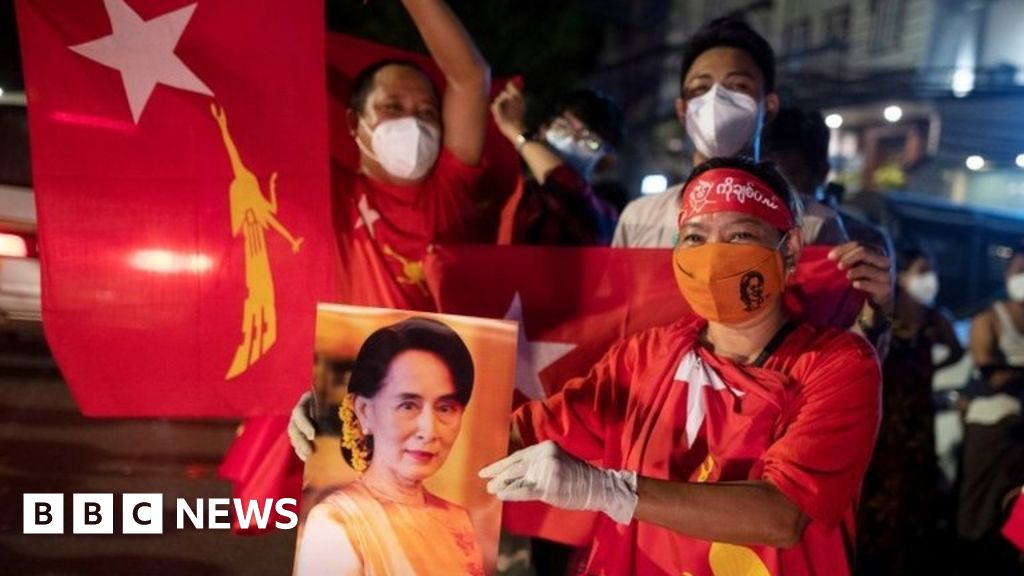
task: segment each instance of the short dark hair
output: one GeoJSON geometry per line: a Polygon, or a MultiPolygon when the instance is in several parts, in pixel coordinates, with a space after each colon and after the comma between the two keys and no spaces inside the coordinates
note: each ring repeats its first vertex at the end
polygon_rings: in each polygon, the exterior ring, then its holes
{"type": "Polygon", "coordinates": [[[816,175],[824,176],[829,171],[828,150],[830,132],[820,112],[813,110],[803,110],[798,108],[789,107],[781,109],[765,128],[762,140],[762,154],[768,155],[786,151],[796,151],[816,175]]]}
{"type": "Polygon", "coordinates": [[[588,89],[584,89],[571,92],[562,97],[555,109],[555,116],[570,112],[591,130],[613,147],[618,147],[624,137],[624,123],[622,110],[611,98],[599,91],[588,89]]]}
{"type": "Polygon", "coordinates": [[[799,226],[803,211],[803,205],[798,194],[794,192],[786,179],[771,162],[758,162],[748,157],[741,156],[733,157],[717,157],[710,159],[694,168],[689,175],[683,187],[684,191],[693,179],[712,169],[727,168],[742,170],[766,183],[779,198],[784,202],[791,212],[796,225],[799,226]]]}
{"type": "Polygon", "coordinates": [[[732,16],[712,20],[700,28],[684,45],[682,54],[683,58],[680,81],[682,83],[693,64],[701,54],[711,49],[721,47],[733,47],[744,51],[750,56],[761,71],[764,79],[764,93],[770,93],[775,91],[775,56],[774,51],[768,41],[743,20],[732,16]]]}
{"type": "Polygon", "coordinates": [[[900,273],[906,272],[918,259],[924,258],[930,262],[935,263],[932,255],[922,244],[912,239],[903,239],[895,246],[896,266],[896,271],[900,273]]]}
{"type": "Polygon", "coordinates": [[[463,405],[468,404],[472,393],[474,377],[474,364],[468,349],[459,335],[450,327],[438,321],[421,317],[413,317],[377,330],[369,336],[360,349],[348,385],[348,391],[363,398],[372,398],[379,392],[392,361],[401,353],[410,350],[417,350],[429,352],[439,357],[449,369],[455,386],[455,397],[463,405]]]}
{"type": "Polygon", "coordinates": [[[439,91],[427,73],[417,64],[411,60],[401,59],[384,59],[373,63],[361,70],[353,79],[349,101],[349,107],[358,113],[363,113],[367,97],[373,88],[376,74],[381,70],[389,66],[400,66],[412,69],[422,74],[431,86],[435,96],[439,99],[439,91]]]}

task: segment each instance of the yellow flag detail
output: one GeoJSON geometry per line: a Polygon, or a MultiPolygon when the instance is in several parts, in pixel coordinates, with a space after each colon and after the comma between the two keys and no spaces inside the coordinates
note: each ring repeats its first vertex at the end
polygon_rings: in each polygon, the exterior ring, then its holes
{"type": "Polygon", "coordinates": [[[395,251],[388,245],[384,245],[383,250],[385,255],[397,261],[402,266],[402,275],[396,279],[401,284],[412,285],[418,287],[424,296],[429,296],[429,289],[426,281],[426,277],[422,261],[411,261],[395,251]]]}
{"type": "Polygon", "coordinates": [[[270,227],[290,243],[293,253],[298,253],[304,239],[295,237],[277,220],[276,172],[272,173],[269,183],[269,201],[265,198],[255,175],[243,162],[228,129],[225,110],[215,104],[211,104],[211,112],[218,124],[231,164],[234,176],[230,184],[229,195],[232,236],[243,240],[247,295],[243,305],[242,318],[242,338],[224,379],[231,379],[243,373],[271,349],[276,340],[277,318],[273,277],[266,245],[265,231],[270,227]]]}
{"type": "Polygon", "coordinates": [[[772,576],[758,555],[749,548],[742,546],[713,542],[709,554],[709,560],[712,572],[716,576],[772,576]]]}

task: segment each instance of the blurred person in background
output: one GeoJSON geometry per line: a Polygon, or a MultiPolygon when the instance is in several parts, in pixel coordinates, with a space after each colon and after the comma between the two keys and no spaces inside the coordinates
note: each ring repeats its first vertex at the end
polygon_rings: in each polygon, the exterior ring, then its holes
{"type": "Polygon", "coordinates": [[[973,319],[970,338],[970,351],[976,368],[981,390],[969,403],[964,419],[965,427],[960,476],[957,531],[963,545],[962,560],[964,573],[1003,575],[1020,573],[1019,553],[998,533],[1002,523],[1007,495],[1024,481],[1020,476],[1024,454],[1024,419],[1021,412],[1024,387],[1024,248],[1018,246],[1008,262],[1005,274],[1007,299],[998,301],[973,319]]]}
{"type": "Polygon", "coordinates": [[[830,167],[828,159],[829,131],[820,113],[793,108],[782,108],[764,130],[762,153],[764,160],[774,162],[780,171],[799,194],[804,203],[804,213],[802,229],[806,244],[838,245],[845,243],[850,239],[836,211],[820,201],[830,167]]]}
{"type": "Polygon", "coordinates": [[[892,241],[885,231],[847,213],[841,207],[845,189],[841,184],[826,182],[830,167],[828,156],[829,130],[819,112],[785,107],[766,128],[763,143],[764,159],[775,163],[783,174],[805,200],[804,234],[809,244],[838,244],[848,240],[872,247],[888,255],[893,255],[892,241]]]}
{"type": "Polygon", "coordinates": [[[888,354],[883,364],[883,417],[874,454],[865,479],[858,515],[858,573],[867,576],[933,574],[938,567],[933,563],[938,502],[937,493],[939,477],[936,458],[932,382],[934,372],[956,364],[965,354],[955,334],[949,313],[935,305],[940,286],[931,256],[915,243],[900,244],[896,255],[897,279],[894,320],[888,354]],[[947,352],[937,364],[933,359],[933,348],[940,344],[947,352]]]}
{"type": "Polygon", "coordinates": [[[515,147],[522,159],[527,173],[523,175],[503,211],[498,236],[498,244],[564,245],[569,246],[607,246],[610,242],[618,216],[617,209],[594,193],[592,182],[595,169],[613,155],[623,138],[623,117],[620,108],[608,97],[594,90],[579,90],[566,95],[537,131],[537,137],[532,137],[525,124],[526,99],[513,80],[493,101],[491,108],[493,118],[500,131],[515,147]]]}

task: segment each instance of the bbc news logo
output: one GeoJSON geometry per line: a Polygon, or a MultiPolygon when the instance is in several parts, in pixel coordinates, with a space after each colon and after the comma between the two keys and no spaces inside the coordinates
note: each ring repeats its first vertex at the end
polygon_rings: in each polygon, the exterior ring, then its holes
{"type": "MultiPolygon", "coordinates": [[[[179,497],[175,502],[175,529],[230,529],[233,518],[241,529],[255,528],[266,530],[275,514],[280,518],[272,523],[274,528],[286,530],[295,528],[298,523],[297,500],[289,498],[274,500],[249,500],[221,498],[197,499],[193,502],[179,497]]],[[[120,534],[164,534],[164,522],[163,493],[126,493],[121,496],[120,534]]],[[[115,534],[114,494],[95,493],[80,494],[72,494],[71,525],[73,534],[115,534]]],[[[23,494],[23,534],[65,534],[65,495],[59,493],[23,494]]]]}

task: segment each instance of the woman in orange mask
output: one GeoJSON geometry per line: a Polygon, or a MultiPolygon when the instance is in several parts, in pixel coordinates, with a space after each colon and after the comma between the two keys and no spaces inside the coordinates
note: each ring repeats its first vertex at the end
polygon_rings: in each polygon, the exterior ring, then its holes
{"type": "MultiPolygon", "coordinates": [[[[722,575],[729,574],[851,574],[853,562],[846,544],[853,541],[853,504],[871,453],[879,421],[881,376],[875,351],[859,336],[832,329],[820,329],[790,319],[780,296],[801,250],[798,202],[779,173],[770,165],[739,159],[714,159],[696,168],[684,188],[678,242],[672,262],[679,288],[695,314],[667,326],[648,330],[618,343],[585,377],[570,382],[555,396],[523,406],[514,417],[519,437],[530,446],[482,470],[490,491],[506,501],[540,501],[556,508],[598,512],[581,573],[722,575]]],[[[520,513],[515,504],[505,514],[520,513]]]]}

